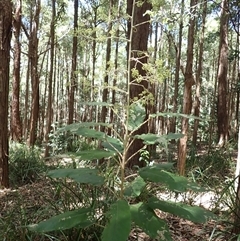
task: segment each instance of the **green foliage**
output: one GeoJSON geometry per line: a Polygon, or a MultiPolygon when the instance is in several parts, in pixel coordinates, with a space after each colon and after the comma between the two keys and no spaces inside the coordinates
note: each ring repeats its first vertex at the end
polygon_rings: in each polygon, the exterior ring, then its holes
{"type": "Polygon", "coordinates": [[[167,212],[178,216],[185,219],[198,223],[204,223],[213,218],[214,217],[213,213],[196,206],[190,206],[185,204],[172,202],[170,201],[166,201],[160,200],[155,197],[153,197],[148,200],[148,206],[152,208],[153,209],[159,209],[165,212],[167,212]]]}
{"type": "Polygon", "coordinates": [[[135,131],[141,127],[144,120],[146,116],[145,109],[143,105],[138,102],[134,103],[130,106],[129,114],[128,127],[129,132],[130,131],[135,131]]]}
{"type": "Polygon", "coordinates": [[[224,150],[220,149],[215,150],[211,150],[208,152],[204,153],[204,152],[200,155],[196,155],[196,151],[195,147],[192,147],[190,151],[190,155],[187,159],[187,172],[189,176],[190,177],[195,181],[196,181],[212,188],[215,188],[219,186],[222,186],[222,182],[227,178],[225,177],[233,174],[231,174],[232,164],[232,160],[231,155],[224,150]],[[208,178],[211,176],[211,179],[208,178]]]}
{"type": "Polygon", "coordinates": [[[77,146],[76,148],[74,137],[72,134],[65,132],[61,132],[57,134],[56,130],[58,129],[58,126],[53,125],[54,129],[49,135],[49,142],[48,144],[51,148],[52,155],[55,155],[65,153],[68,151],[75,151],[79,148],[77,146]]]}
{"type": "Polygon", "coordinates": [[[176,192],[184,192],[188,190],[189,189],[195,191],[205,191],[195,183],[191,182],[190,182],[185,178],[182,176],[174,175],[176,174],[163,170],[159,169],[159,167],[151,166],[152,167],[147,167],[143,168],[139,171],[139,175],[145,180],[152,182],[160,183],[165,185],[169,190],[176,192]]]}
{"type": "Polygon", "coordinates": [[[58,169],[50,171],[49,170],[48,176],[52,178],[70,178],[76,182],[81,183],[86,183],[94,185],[102,185],[104,181],[103,177],[99,176],[96,169],[84,168],[70,169],[72,168],[66,168],[64,169],[58,169]]]}
{"type": "Polygon", "coordinates": [[[41,157],[41,151],[39,148],[35,147],[31,147],[31,148],[24,144],[16,143],[12,143],[11,142],[9,154],[10,152],[9,164],[10,182],[14,185],[21,185],[29,183],[36,181],[39,177],[39,175],[45,171],[46,169],[41,157]]]}
{"type": "Polygon", "coordinates": [[[68,131],[69,126],[65,126],[61,127],[56,123],[51,126],[53,126],[53,130],[52,131],[49,135],[49,142],[48,144],[51,148],[51,152],[52,156],[58,155],[60,154],[64,154],[68,152],[73,152],[75,153],[80,150],[89,150],[94,148],[94,144],[91,142],[89,138],[98,138],[102,137],[103,133],[99,133],[95,131],[94,133],[91,133],[91,130],[88,128],[87,134],[85,136],[85,126],[80,126],[80,127],[73,125],[75,124],[70,125],[71,127],[71,132],[68,131]],[[83,136],[80,140],[79,135],[83,136]]]}
{"type": "Polygon", "coordinates": [[[125,200],[118,200],[118,201],[114,203],[111,205],[109,210],[106,215],[109,220],[109,221],[104,229],[102,236],[102,241],[117,240],[127,240],[129,234],[131,229],[131,217],[130,208],[128,204],[125,200]]]}
{"type": "Polygon", "coordinates": [[[209,240],[217,240],[220,238],[224,237],[224,240],[238,240],[239,238],[239,233],[234,233],[233,230],[235,229],[239,230],[240,225],[238,221],[236,222],[235,218],[237,217],[239,220],[239,198],[237,197],[234,184],[235,184],[236,179],[228,179],[221,185],[222,189],[216,191],[216,194],[217,198],[214,203],[214,211],[217,212],[221,211],[221,220],[218,221],[220,225],[226,227],[223,229],[214,229],[211,235],[211,239],[209,240]]]}
{"type": "Polygon", "coordinates": [[[133,222],[138,226],[152,238],[159,236],[161,241],[162,240],[170,241],[172,240],[170,234],[167,223],[163,220],[157,217],[152,209],[146,204],[140,202],[140,203],[135,204],[131,205],[131,213],[133,222]]]}
{"type": "Polygon", "coordinates": [[[48,232],[58,230],[62,230],[69,229],[76,226],[81,226],[79,227],[84,228],[88,226],[92,223],[90,220],[91,209],[89,208],[83,208],[75,210],[66,212],[65,212],[59,215],[55,216],[51,218],[46,221],[41,222],[37,225],[29,225],[29,230],[37,232],[48,232]]]}
{"type": "MultiPolygon", "coordinates": [[[[124,174],[125,168],[125,161],[124,156],[131,140],[130,138],[126,140],[119,139],[108,136],[104,133],[91,129],[94,123],[78,123],[64,128],[63,131],[68,131],[81,136],[94,138],[103,141],[104,145],[104,150],[100,149],[80,151],[74,156],[80,160],[95,160],[105,157],[109,159],[107,171],[96,168],[57,169],[49,172],[48,176],[65,180],[67,188],[68,183],[76,183],[82,189],[86,185],[88,195],[82,196],[75,195],[79,197],[79,201],[83,206],[76,205],[75,210],[66,210],[58,215],[34,225],[29,225],[30,231],[43,232],[66,230],[76,227],[81,232],[85,232],[87,228],[92,230],[97,227],[102,227],[97,231],[101,233],[101,240],[106,241],[111,240],[125,241],[129,235],[132,225],[137,226],[144,231],[152,238],[160,238],[160,240],[171,240],[171,236],[169,230],[165,221],[160,219],[154,211],[158,209],[198,223],[203,223],[210,219],[215,218],[215,215],[199,207],[193,207],[186,205],[158,199],[154,192],[148,191],[147,186],[154,182],[160,188],[163,186],[172,191],[177,192],[184,192],[188,190],[199,191],[205,190],[193,182],[189,182],[185,177],[179,176],[172,172],[172,164],[168,163],[157,164],[145,167],[140,169],[133,180],[127,181],[124,174]],[[110,166],[112,166],[112,172],[109,173],[110,166]],[[89,190],[94,190],[91,195],[89,190]]],[[[144,121],[143,109],[137,102],[131,106],[128,127],[132,133],[140,127],[144,121]]],[[[146,145],[162,141],[167,142],[171,139],[175,139],[181,137],[181,135],[171,134],[162,136],[152,134],[140,135],[133,137],[142,139],[146,145]]],[[[77,188],[76,193],[79,192],[77,188]]]]}
{"type": "MultiPolygon", "coordinates": [[[[43,237],[47,234],[41,234],[37,233],[29,232],[26,225],[30,222],[35,222],[42,219],[48,218],[55,213],[49,211],[48,207],[44,206],[40,207],[35,203],[39,202],[36,200],[32,206],[31,198],[26,197],[26,192],[23,192],[27,189],[28,192],[31,192],[31,184],[26,185],[27,188],[23,187],[14,190],[4,194],[6,196],[1,196],[1,202],[5,202],[4,203],[1,210],[0,221],[0,241],[4,240],[8,241],[15,240],[27,241],[40,240],[47,240],[43,237]]],[[[0,194],[3,195],[3,193],[0,194]]]]}
{"type": "Polygon", "coordinates": [[[140,196],[140,195],[145,187],[146,187],[146,183],[142,177],[138,176],[128,185],[127,185],[124,191],[124,195],[127,197],[131,197],[134,198],[140,196]]]}

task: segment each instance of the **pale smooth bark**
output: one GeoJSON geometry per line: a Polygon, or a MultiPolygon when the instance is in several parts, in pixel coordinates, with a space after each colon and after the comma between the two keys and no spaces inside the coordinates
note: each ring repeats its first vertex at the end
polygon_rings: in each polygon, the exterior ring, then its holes
{"type": "Polygon", "coordinates": [[[225,145],[225,144],[228,140],[228,119],[227,104],[228,82],[228,78],[227,80],[228,74],[228,12],[227,14],[228,1],[226,0],[222,0],[221,9],[220,33],[220,35],[219,56],[218,73],[218,78],[217,76],[218,82],[217,115],[218,138],[218,146],[221,147],[225,145]]]}

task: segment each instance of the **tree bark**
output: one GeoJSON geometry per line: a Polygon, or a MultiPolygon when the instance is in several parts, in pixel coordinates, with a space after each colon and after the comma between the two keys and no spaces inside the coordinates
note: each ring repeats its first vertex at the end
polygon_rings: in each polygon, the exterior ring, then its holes
{"type": "Polygon", "coordinates": [[[45,158],[49,156],[49,152],[50,146],[48,145],[49,139],[49,135],[51,130],[52,118],[52,110],[53,100],[52,102],[53,92],[52,88],[53,82],[53,75],[54,63],[55,43],[54,44],[55,38],[55,19],[56,13],[55,0],[52,0],[52,17],[51,21],[50,38],[50,43],[51,47],[50,52],[50,68],[49,73],[48,92],[48,96],[47,115],[47,127],[45,135],[45,140],[46,144],[45,151],[45,158]]]}
{"type": "Polygon", "coordinates": [[[228,83],[227,75],[228,73],[228,12],[227,14],[228,1],[226,0],[222,0],[221,9],[220,33],[220,35],[219,56],[218,75],[218,87],[217,110],[217,115],[218,137],[218,146],[222,147],[228,140],[228,122],[227,101],[227,95],[228,89],[227,91],[228,83]]]}
{"type": "MultiPolygon", "coordinates": [[[[117,83],[117,76],[118,66],[119,50],[119,46],[120,28],[119,30],[120,22],[120,16],[121,6],[119,3],[118,8],[118,26],[116,31],[115,40],[116,38],[115,48],[114,65],[114,70],[116,74],[114,76],[113,81],[112,98],[111,102],[113,106],[115,105],[116,101],[116,92],[115,88],[117,83]]],[[[114,123],[115,121],[113,108],[111,108],[110,111],[109,123],[115,124],[114,123]]],[[[108,127],[108,135],[110,136],[115,134],[110,127],[109,129],[108,127]]],[[[113,127],[114,129],[114,126],[113,127]]]]}
{"type": "Polygon", "coordinates": [[[235,200],[235,204],[236,210],[234,210],[234,223],[233,232],[237,234],[239,234],[240,232],[240,129],[239,127],[238,138],[238,151],[237,162],[235,174],[235,181],[234,185],[236,196],[235,200]]]}
{"type": "MultiPolygon", "coordinates": [[[[112,26],[112,22],[111,18],[112,18],[113,5],[113,1],[111,0],[109,2],[108,25],[107,34],[106,58],[105,69],[105,71],[104,81],[103,85],[102,102],[107,102],[108,98],[108,96],[109,90],[108,92],[109,84],[109,72],[111,56],[111,46],[112,42],[111,37],[112,26]]],[[[105,123],[106,122],[107,112],[107,106],[104,105],[102,108],[101,113],[101,122],[105,123]]],[[[100,126],[100,130],[103,132],[105,131],[105,127],[104,126],[100,126]]]]}
{"type": "Polygon", "coordinates": [[[14,40],[14,59],[12,87],[12,104],[11,125],[11,135],[13,140],[19,142],[22,140],[22,124],[20,116],[20,110],[19,106],[20,106],[19,100],[20,96],[20,73],[21,51],[20,37],[21,21],[21,12],[22,2],[21,0],[17,0],[16,4],[14,17],[13,20],[13,31],[15,39],[14,40]]]}
{"type": "MultiPolygon", "coordinates": [[[[96,32],[97,27],[98,9],[99,5],[93,8],[94,15],[93,19],[94,19],[93,23],[92,36],[92,71],[91,88],[91,92],[90,101],[93,102],[95,101],[95,73],[97,57],[97,30],[96,32]]],[[[90,106],[89,120],[92,121],[97,121],[96,106],[92,105],[93,106],[90,106]]]]}
{"type": "Polygon", "coordinates": [[[76,72],[77,68],[77,49],[78,39],[77,35],[78,25],[78,0],[74,0],[74,34],[73,38],[72,55],[72,64],[71,77],[69,89],[69,96],[68,105],[69,109],[68,116],[68,124],[72,124],[73,122],[74,112],[74,108],[75,94],[77,83],[77,76],[76,72]]]}
{"type": "Polygon", "coordinates": [[[8,136],[8,106],[9,84],[9,75],[10,53],[11,32],[12,24],[12,6],[10,0],[0,0],[0,121],[1,119],[0,126],[0,185],[7,188],[9,187],[9,172],[8,159],[9,155],[8,136]]]}
{"type": "MultiPolygon", "coordinates": [[[[127,71],[133,71],[131,70],[136,69],[142,78],[140,82],[131,74],[129,79],[130,91],[130,101],[141,98],[141,94],[148,88],[148,83],[144,76],[146,76],[146,71],[142,67],[143,63],[147,63],[148,57],[146,53],[147,51],[148,40],[150,23],[150,16],[145,12],[152,9],[152,5],[146,0],[142,1],[136,0],[129,0],[127,3],[127,14],[133,18],[133,20],[128,22],[128,38],[132,44],[128,44],[128,53],[130,53],[131,58],[127,60],[130,61],[130,69],[127,71]],[[133,26],[131,25],[131,21],[133,24],[133,26]]],[[[129,147],[127,154],[127,166],[131,168],[136,165],[140,167],[144,166],[145,162],[139,160],[140,156],[139,150],[144,146],[142,140],[138,139],[133,139],[132,143],[129,147]]],[[[141,126],[138,130],[133,133],[133,135],[142,134],[148,132],[148,122],[141,126]]],[[[147,118],[147,109],[146,111],[146,120],[147,118]]]]}
{"type": "MultiPolygon", "coordinates": [[[[183,21],[182,17],[184,13],[184,0],[182,0],[181,5],[181,17],[179,25],[179,31],[178,46],[176,46],[176,68],[175,73],[174,88],[173,107],[173,113],[176,113],[177,111],[178,103],[179,85],[179,79],[181,63],[181,58],[182,44],[183,26],[183,21]]],[[[170,126],[170,132],[175,133],[176,131],[176,117],[174,117],[171,119],[170,126]]],[[[173,141],[174,143],[174,140],[173,141]]]]}
{"type": "MultiPolygon", "coordinates": [[[[198,65],[196,76],[196,91],[194,104],[193,108],[194,114],[194,116],[199,117],[200,113],[200,94],[201,82],[201,78],[203,62],[204,38],[205,30],[205,26],[207,10],[207,1],[204,0],[203,2],[202,21],[202,29],[199,45],[198,65]]],[[[196,145],[197,141],[198,128],[199,124],[199,120],[195,118],[194,122],[193,141],[193,145],[197,146],[196,145]]]]}
{"type": "Polygon", "coordinates": [[[33,20],[30,36],[29,42],[30,66],[31,75],[32,93],[32,101],[30,123],[30,130],[28,144],[30,146],[34,146],[37,138],[37,127],[39,115],[39,83],[38,62],[38,36],[39,22],[39,18],[41,7],[41,0],[37,0],[36,2],[35,9],[33,15],[32,22],[33,20]]]}
{"type": "MultiPolygon", "coordinates": [[[[193,53],[194,45],[195,23],[195,9],[197,1],[195,0],[191,0],[190,7],[191,11],[190,12],[191,16],[190,16],[188,32],[188,40],[187,61],[186,68],[184,72],[184,80],[185,78],[184,85],[183,106],[183,114],[187,114],[188,116],[191,112],[192,106],[192,87],[195,83],[193,72],[192,67],[193,69],[193,53]]],[[[182,120],[182,126],[181,126],[183,137],[179,139],[178,152],[178,170],[180,175],[185,175],[186,156],[187,150],[188,131],[189,127],[189,123],[188,118],[183,117],[182,120]]]]}

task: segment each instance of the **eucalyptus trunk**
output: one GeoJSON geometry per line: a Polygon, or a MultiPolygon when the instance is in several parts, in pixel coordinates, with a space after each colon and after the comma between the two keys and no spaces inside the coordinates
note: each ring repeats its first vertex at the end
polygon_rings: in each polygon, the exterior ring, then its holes
{"type": "MultiPolygon", "coordinates": [[[[176,113],[177,111],[178,104],[179,86],[179,81],[181,62],[181,58],[182,44],[183,26],[183,17],[182,17],[184,13],[184,4],[185,4],[184,0],[182,0],[181,3],[181,12],[179,26],[179,31],[178,44],[176,47],[176,59],[175,61],[176,67],[174,81],[174,88],[173,107],[173,113],[176,113]]],[[[170,122],[170,132],[175,133],[176,131],[176,117],[173,117],[170,122]]]]}
{"type": "MultiPolygon", "coordinates": [[[[113,10],[113,0],[110,0],[109,5],[108,21],[107,38],[106,54],[105,73],[103,85],[102,102],[107,102],[108,98],[109,90],[108,92],[109,86],[109,73],[110,67],[111,53],[111,49],[112,39],[111,41],[112,35],[111,36],[112,26],[112,19],[111,21],[113,10]]],[[[106,122],[107,112],[108,110],[106,105],[103,105],[101,112],[101,122],[105,123],[106,122]]],[[[106,127],[102,126],[100,128],[101,131],[104,131],[106,127]]]]}
{"type": "MultiPolygon", "coordinates": [[[[148,89],[148,82],[145,77],[146,75],[146,71],[143,67],[143,64],[147,63],[148,59],[147,53],[148,42],[150,23],[150,16],[145,12],[151,10],[152,6],[147,0],[139,1],[129,0],[127,3],[127,13],[133,20],[128,22],[128,38],[130,42],[128,45],[128,52],[131,57],[128,59],[130,68],[128,71],[130,71],[130,78],[128,83],[130,86],[130,101],[132,102],[136,99],[141,99],[141,95],[148,89]],[[134,77],[131,72],[135,68],[141,77],[141,81],[137,80],[135,76],[134,77]]],[[[134,138],[131,143],[128,149],[127,156],[127,166],[132,167],[136,165],[140,167],[144,166],[146,163],[140,160],[140,151],[144,145],[142,140],[134,138]]],[[[133,133],[133,135],[148,133],[148,124],[146,121],[138,130],[133,133]]],[[[145,121],[148,118],[146,109],[146,114],[145,121]]]]}
{"type": "Polygon", "coordinates": [[[48,157],[49,155],[49,149],[50,149],[48,144],[49,140],[49,135],[51,130],[52,120],[52,109],[53,103],[52,99],[53,95],[53,87],[52,89],[53,81],[53,77],[54,63],[55,43],[54,44],[55,38],[55,20],[56,13],[55,0],[52,0],[52,15],[50,31],[50,63],[48,87],[48,96],[47,115],[47,126],[45,136],[46,147],[45,148],[45,157],[48,157]]]}
{"type": "Polygon", "coordinates": [[[30,126],[30,130],[28,144],[30,146],[34,146],[35,143],[37,138],[37,129],[39,114],[39,100],[40,96],[39,91],[39,83],[38,62],[38,39],[39,21],[41,5],[41,1],[37,0],[34,7],[34,12],[32,16],[31,21],[33,21],[31,30],[29,38],[29,51],[31,79],[32,89],[32,98],[31,109],[30,126]]]}
{"type": "Polygon", "coordinates": [[[0,126],[0,186],[8,188],[9,186],[9,166],[8,161],[9,157],[8,134],[8,107],[9,85],[9,76],[10,54],[11,33],[12,27],[12,5],[10,0],[0,0],[0,41],[1,45],[0,52],[0,121],[1,119],[0,126]]]}
{"type": "MultiPolygon", "coordinates": [[[[195,25],[195,9],[197,2],[196,0],[191,0],[190,5],[190,10],[191,8],[190,14],[191,14],[189,22],[188,35],[188,41],[187,60],[186,67],[184,73],[184,83],[183,106],[183,111],[182,109],[183,114],[189,115],[191,113],[192,107],[192,87],[195,83],[193,72],[193,53],[194,47],[195,25]]],[[[189,122],[188,118],[184,117],[182,119],[181,131],[184,136],[179,140],[178,149],[178,170],[180,175],[185,175],[186,158],[187,150],[188,131],[189,127],[189,122]]]]}
{"type": "MultiPolygon", "coordinates": [[[[120,16],[121,6],[119,3],[118,12],[118,26],[116,31],[115,40],[116,38],[115,48],[114,65],[114,72],[117,73],[118,67],[119,49],[119,42],[120,32],[119,28],[120,24],[120,16]]],[[[109,123],[111,123],[114,125],[115,120],[114,116],[114,112],[113,110],[114,106],[116,102],[116,92],[115,88],[117,83],[117,74],[115,74],[113,80],[112,98],[111,102],[113,106],[113,108],[110,109],[110,114],[109,123]]],[[[115,134],[110,127],[109,129],[108,127],[108,135],[110,135],[110,136],[115,134]]]]}
{"type": "MultiPolygon", "coordinates": [[[[205,26],[207,10],[207,1],[204,0],[202,3],[203,4],[202,17],[202,27],[200,39],[199,43],[198,66],[196,76],[196,88],[195,99],[193,108],[194,116],[199,117],[200,115],[200,98],[201,80],[201,76],[203,68],[203,58],[204,42],[205,26]]],[[[197,141],[199,123],[199,119],[196,118],[194,121],[193,141],[193,145],[195,145],[196,147],[197,141]]]]}
{"type": "Polygon", "coordinates": [[[222,0],[221,9],[220,33],[220,35],[219,56],[218,71],[218,85],[217,108],[217,116],[218,138],[218,146],[223,147],[228,140],[228,119],[227,104],[228,82],[228,78],[227,80],[228,74],[228,9],[227,11],[228,5],[228,1],[226,0],[222,0]]]}
{"type": "MultiPolygon", "coordinates": [[[[98,6],[97,6],[93,9],[94,15],[93,19],[94,19],[93,25],[92,36],[92,71],[91,88],[91,95],[90,99],[92,103],[93,102],[95,101],[95,72],[97,56],[96,52],[97,48],[97,34],[96,30],[97,26],[97,20],[98,14],[97,16],[98,10],[98,6]]],[[[92,105],[90,107],[90,113],[89,120],[92,121],[97,121],[96,106],[92,105]]]]}
{"type": "Polygon", "coordinates": [[[20,116],[20,74],[21,52],[20,36],[21,22],[21,14],[22,2],[21,0],[17,0],[16,2],[14,18],[13,19],[13,28],[14,38],[13,69],[12,90],[12,101],[11,122],[11,135],[13,140],[19,142],[22,140],[22,124],[20,116]]]}
{"type": "Polygon", "coordinates": [[[77,72],[76,74],[77,66],[77,59],[78,39],[77,35],[78,25],[78,6],[79,2],[78,0],[74,0],[74,32],[72,50],[72,64],[71,75],[70,86],[68,87],[69,91],[68,98],[68,106],[69,110],[68,115],[68,124],[72,124],[73,123],[74,111],[75,93],[77,85],[77,72]]]}

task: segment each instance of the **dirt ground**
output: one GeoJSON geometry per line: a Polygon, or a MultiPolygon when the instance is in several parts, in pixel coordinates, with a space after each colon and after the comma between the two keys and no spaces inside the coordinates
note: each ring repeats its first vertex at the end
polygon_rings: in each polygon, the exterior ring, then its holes
{"type": "MultiPolygon", "coordinates": [[[[11,221],[14,225],[16,230],[20,230],[22,225],[23,219],[27,224],[30,219],[32,223],[41,221],[44,217],[49,215],[49,210],[46,208],[50,201],[54,202],[55,196],[54,198],[55,193],[54,188],[50,181],[44,178],[37,182],[20,187],[17,189],[8,189],[0,190],[0,220],[6,220],[7,216],[11,215],[12,220],[11,221]],[[37,215],[38,211],[40,215],[37,215]],[[24,212],[24,215],[21,213],[24,212]]],[[[210,221],[205,224],[196,224],[186,220],[164,213],[159,213],[160,217],[165,219],[169,226],[173,241],[226,241],[231,240],[232,235],[226,231],[228,227],[219,221],[210,221]]],[[[128,241],[149,241],[151,240],[147,235],[137,228],[132,230],[128,241]]]]}

